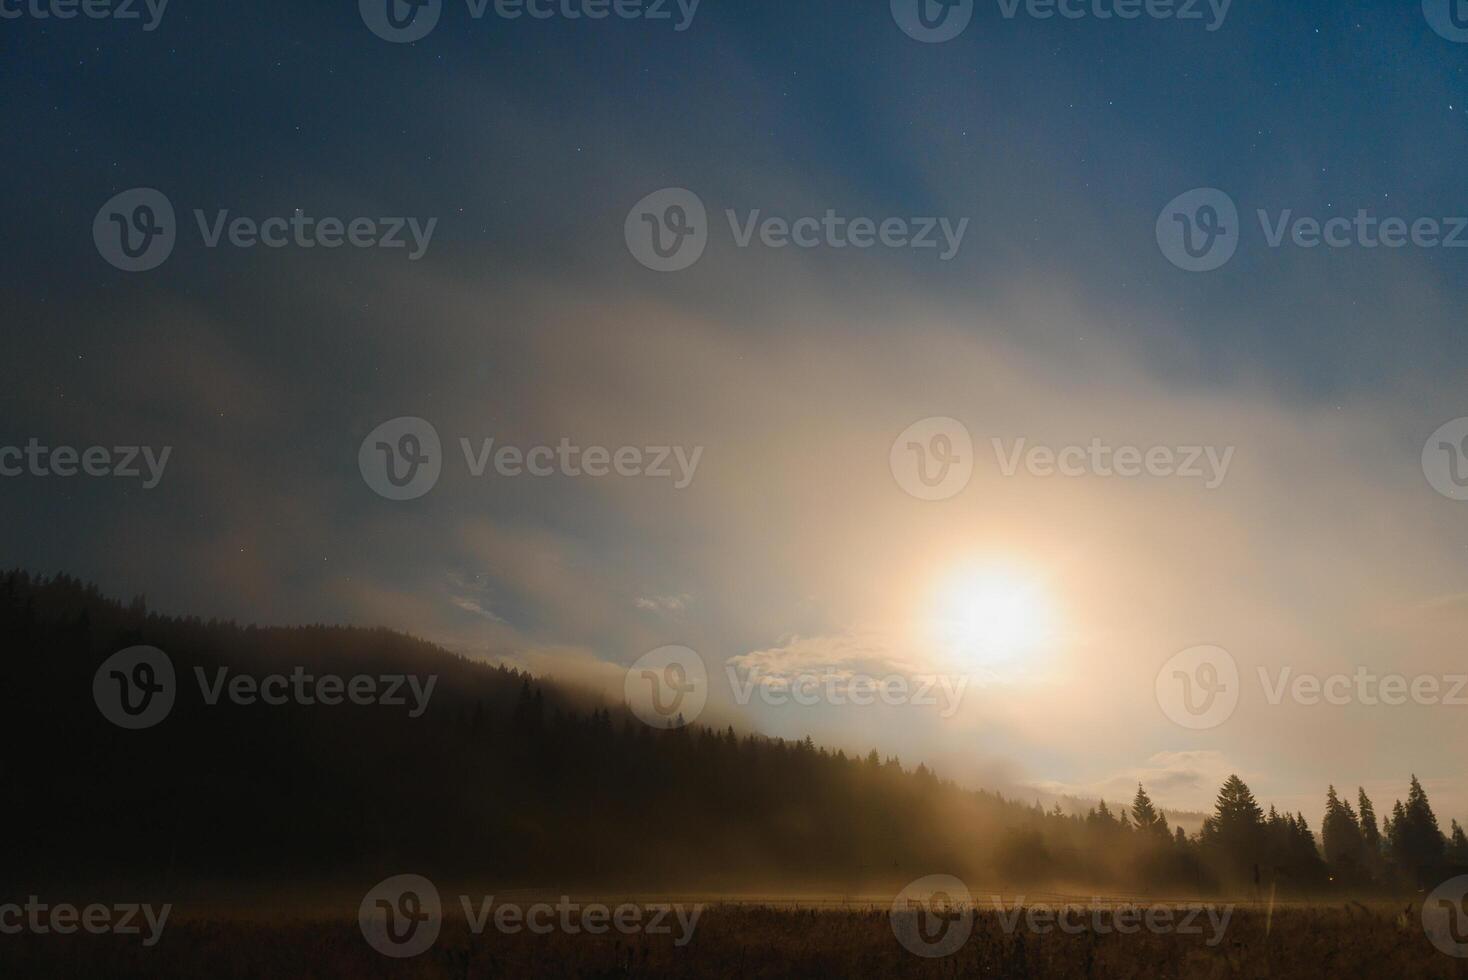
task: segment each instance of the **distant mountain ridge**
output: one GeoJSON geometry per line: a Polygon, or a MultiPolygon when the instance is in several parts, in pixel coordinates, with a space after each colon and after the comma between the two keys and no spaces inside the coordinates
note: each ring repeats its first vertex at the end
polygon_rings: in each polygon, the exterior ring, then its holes
{"type": "MultiPolygon", "coordinates": [[[[697,727],[654,731],[620,706],[608,706],[509,668],[478,663],[389,630],[323,626],[269,628],[151,614],[142,599],[120,604],[70,576],[43,578],[16,570],[0,576],[0,724],[21,751],[0,762],[0,774],[19,807],[8,807],[5,862],[14,888],[48,880],[281,881],[375,880],[403,870],[481,880],[503,887],[752,888],[813,885],[859,892],[938,872],[996,884],[1203,892],[1219,882],[1195,843],[1171,837],[1164,819],[1138,829],[1120,810],[1069,814],[946,783],[921,764],[909,772],[895,759],[849,757],[813,745],[697,727]],[[162,650],[175,673],[176,699],[166,718],[143,730],[126,730],[107,718],[93,694],[99,670],[115,653],[143,644],[162,650]],[[431,694],[416,717],[407,705],[352,703],[351,678],[414,674],[431,694]],[[338,703],[265,702],[261,693],[290,691],[290,677],[339,675],[338,703]]],[[[101,685],[123,684],[128,670],[108,670],[101,685]]]]}

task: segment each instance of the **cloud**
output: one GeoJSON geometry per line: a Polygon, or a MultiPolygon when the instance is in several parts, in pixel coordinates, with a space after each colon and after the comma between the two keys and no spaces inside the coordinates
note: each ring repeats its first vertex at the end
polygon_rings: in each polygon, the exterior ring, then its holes
{"type": "Polygon", "coordinates": [[[807,637],[786,636],[775,646],[730,657],[726,663],[759,678],[766,683],[787,684],[796,676],[813,676],[821,679],[848,680],[857,673],[873,677],[912,673],[918,666],[911,658],[895,650],[891,638],[871,631],[807,637]]]}
{"type": "MultiPolygon", "coordinates": [[[[1167,810],[1210,810],[1212,798],[1229,775],[1240,772],[1221,751],[1210,750],[1159,752],[1141,765],[1125,769],[1097,779],[1076,783],[1043,780],[1034,784],[1046,793],[1092,799],[1104,799],[1112,803],[1130,804],[1140,783],[1154,802],[1167,810]]],[[[1240,773],[1247,783],[1249,775],[1240,773]]],[[[1261,801],[1266,810],[1269,802],[1261,801]]]]}
{"type": "Polygon", "coordinates": [[[450,599],[456,607],[475,614],[496,623],[501,623],[505,622],[500,616],[491,610],[484,607],[478,599],[470,596],[454,596],[450,599]]]}
{"type": "Polygon", "coordinates": [[[686,593],[674,595],[639,596],[634,600],[634,604],[639,610],[667,614],[683,612],[692,603],[692,596],[686,593]]]}
{"type": "MultiPolygon", "coordinates": [[[[602,145],[597,181],[580,180],[566,161],[492,152],[503,126],[446,127],[466,142],[444,159],[503,159],[511,169],[461,206],[477,218],[445,227],[430,265],[326,253],[271,277],[243,260],[195,305],[149,292],[105,315],[76,315],[76,344],[126,352],[69,369],[62,399],[53,361],[24,350],[16,370],[29,429],[177,444],[167,481],[151,498],[110,497],[75,520],[7,527],[7,551],[40,567],[62,564],[184,612],[277,622],[329,619],[400,627],[475,656],[500,657],[618,694],[623,665],[662,644],[687,644],[712,662],[785,680],[799,673],[912,673],[935,668],[927,602],[950,569],[981,557],[1033,571],[1056,601],[1060,635],[1013,683],[971,687],[954,719],[819,710],[748,714],[748,724],[939,763],[941,771],[974,780],[1048,778],[1058,787],[1128,798],[1141,778],[1171,805],[1204,806],[1235,764],[1264,799],[1418,769],[1450,809],[1468,807],[1455,746],[1462,744],[1462,713],[1272,708],[1252,688],[1220,730],[1193,734],[1170,725],[1153,700],[1154,671],[1175,651],[1206,641],[1227,647],[1249,682],[1257,668],[1454,670],[1462,621],[1461,511],[1424,487],[1418,459],[1425,434],[1462,410],[1445,348],[1420,341],[1457,308],[1423,271],[1390,266],[1375,311],[1320,272],[1281,277],[1290,313],[1271,314],[1269,282],[1246,308],[1172,290],[1221,288],[1229,279],[1138,289],[1164,275],[1149,234],[1159,200],[1135,209],[1058,174],[1057,154],[1035,175],[1033,153],[993,157],[982,173],[962,170],[963,155],[906,152],[912,140],[947,140],[954,108],[914,126],[907,113],[873,113],[897,181],[855,173],[849,153],[821,156],[824,134],[733,114],[672,113],[718,119],[674,166],[650,148],[669,113],[540,115],[534,93],[503,85],[476,102],[538,133],[523,146],[602,145]],[[625,209],[662,172],[695,173],[715,219],[729,206],[775,213],[982,214],[964,248],[982,261],[943,268],[872,249],[808,253],[712,244],[698,266],[672,277],[642,276],[619,240],[625,209]],[[683,492],[654,481],[470,478],[457,456],[459,437],[521,444],[704,446],[697,481],[683,492]],[[1226,483],[1214,492],[1181,480],[1003,476],[990,440],[1059,447],[1099,438],[1116,445],[1236,447],[1226,483]],[[403,413],[429,417],[445,441],[445,476],[423,500],[397,505],[370,494],[354,469],[358,441],[379,422],[403,413]],[[930,415],[963,420],[979,453],[970,487],[948,502],[916,501],[896,484],[887,459],[894,437],[930,415]],[[1281,357],[1264,343],[1282,315],[1321,322],[1304,358],[1281,357]],[[1062,250],[1035,272],[1034,228],[1073,228],[1083,262],[1062,250]],[[495,216],[499,238],[474,238],[481,214],[495,216]],[[291,319],[261,322],[260,309],[292,309],[291,319]],[[1111,248],[1135,224],[1135,248],[1111,248]],[[914,186],[916,202],[879,188],[914,186]]],[[[735,53],[716,62],[730,92],[776,90],[735,53]]],[[[8,486],[18,513],[59,506],[52,488],[8,486]]],[[[1017,111],[1014,131],[1050,140],[1043,124],[1017,111]]],[[[663,96],[684,109],[703,103],[682,88],[663,96]]]]}

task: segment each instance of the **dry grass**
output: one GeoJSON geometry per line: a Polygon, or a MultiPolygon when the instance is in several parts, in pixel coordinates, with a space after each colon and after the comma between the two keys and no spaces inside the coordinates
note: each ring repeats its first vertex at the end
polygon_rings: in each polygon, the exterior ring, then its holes
{"type": "Polygon", "coordinates": [[[389,960],[370,949],[354,923],[272,924],[180,920],[169,924],[158,947],[144,950],[135,937],[0,935],[0,977],[214,978],[444,978],[541,977],[564,978],[883,978],[887,977],[1110,978],[1350,978],[1468,978],[1468,959],[1451,958],[1430,946],[1415,915],[1399,920],[1396,912],[1358,907],[1276,909],[1268,936],[1263,910],[1237,910],[1220,945],[1209,947],[1206,926],[1201,935],[1153,934],[1028,934],[1022,925],[1010,935],[995,912],[980,910],[972,936],[958,953],[943,959],[925,959],[909,953],[896,941],[885,909],[803,910],[725,906],[707,909],[687,947],[675,947],[672,936],[504,935],[492,930],[472,936],[463,921],[448,921],[434,949],[412,960],[389,960]]]}

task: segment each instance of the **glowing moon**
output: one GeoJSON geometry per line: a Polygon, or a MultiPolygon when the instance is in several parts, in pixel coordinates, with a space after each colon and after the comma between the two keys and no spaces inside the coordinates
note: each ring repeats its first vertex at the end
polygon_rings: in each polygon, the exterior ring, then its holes
{"type": "Polygon", "coordinates": [[[1037,580],[1011,569],[987,567],[978,569],[966,569],[953,576],[940,587],[935,605],[935,625],[937,637],[952,657],[972,666],[991,668],[1016,664],[1038,653],[1052,638],[1055,626],[1053,605],[1047,592],[1037,580]]]}

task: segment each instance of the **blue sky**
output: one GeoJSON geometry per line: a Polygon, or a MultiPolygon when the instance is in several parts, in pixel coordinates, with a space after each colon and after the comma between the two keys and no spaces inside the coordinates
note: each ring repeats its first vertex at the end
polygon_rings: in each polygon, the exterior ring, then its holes
{"type": "Polygon", "coordinates": [[[1104,793],[1142,773],[1178,785],[1174,806],[1206,802],[1216,770],[1243,769],[1269,798],[1313,800],[1326,781],[1400,783],[1411,765],[1465,810],[1468,794],[1440,740],[1463,732],[1457,717],[1258,708],[1250,723],[1196,736],[1166,725],[1151,700],[1151,674],[1178,648],[1218,641],[1246,663],[1443,670],[1467,539],[1462,511],[1427,487],[1417,458],[1433,429],[1462,414],[1464,254],[1450,249],[1269,248],[1256,215],[1447,217],[1468,214],[1461,163],[1468,148],[1468,47],[1434,34],[1417,3],[1234,3],[1216,32],[1195,21],[1006,18],[991,1],[956,40],[923,45],[898,30],[886,3],[702,3],[688,30],[646,21],[474,20],[455,2],[423,41],[391,45],[369,32],[354,3],[195,6],[173,0],[155,31],[116,21],[1,20],[8,258],[0,275],[8,385],[0,443],[173,445],[172,471],[156,490],[110,480],[4,479],[2,548],[12,563],[82,575],[177,611],[272,622],[329,620],[394,625],[468,651],[597,681],[662,643],[688,643],[714,666],[758,652],[845,648],[860,635],[873,664],[912,663],[910,622],[932,582],[976,556],[1044,577],[1065,626],[1045,664],[1015,690],[979,692],[963,721],[726,709],[756,727],[933,760],[960,777],[1104,793]],[[986,470],[959,501],[915,509],[886,470],[891,439],[917,418],[961,418],[976,438],[1235,445],[1235,479],[1207,495],[1186,486],[1004,478],[986,470]],[[472,478],[453,460],[458,438],[706,447],[699,480],[682,492],[655,481],[472,478]],[[193,210],[259,217],[309,215],[436,217],[432,247],[420,262],[381,249],[208,249],[193,227],[193,210]],[[819,215],[831,208],[846,216],[968,218],[962,251],[947,263],[917,249],[737,248],[723,214],[819,215]],[[445,476],[429,497],[395,504],[370,493],[355,465],[361,440],[396,416],[431,418],[445,440],[445,476]],[[158,270],[126,275],[100,260],[90,229],[102,202],[134,186],[163,190],[180,216],[179,245],[158,270]],[[688,187],[708,206],[711,244],[692,269],[660,275],[634,262],[622,238],[629,207],[660,187],[688,187]],[[1224,189],[1242,213],[1239,253],[1218,271],[1187,274],[1163,258],[1153,232],[1164,204],[1198,186],[1224,189]],[[1282,762],[1270,747],[1324,725],[1360,755],[1336,770],[1323,747],[1282,762]],[[1059,717],[1107,729],[1099,745],[1056,738],[1059,717]],[[1097,658],[1131,665],[1097,677],[1097,658]]]}

